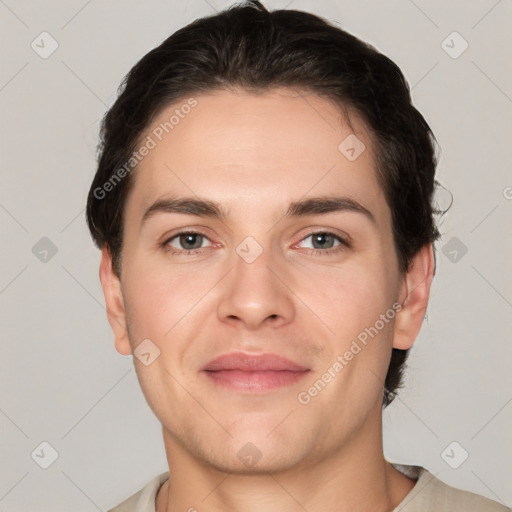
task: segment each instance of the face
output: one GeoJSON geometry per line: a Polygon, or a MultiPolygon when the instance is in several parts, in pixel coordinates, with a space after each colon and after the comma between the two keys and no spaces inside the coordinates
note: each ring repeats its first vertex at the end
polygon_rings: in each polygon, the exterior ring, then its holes
{"type": "MultiPolygon", "coordinates": [[[[122,277],[118,288],[119,308],[108,298],[117,347],[120,353],[131,354],[144,339],[151,363],[147,366],[134,357],[138,377],[147,401],[162,424],[169,442],[224,471],[251,471],[246,454],[260,459],[253,469],[273,471],[311,462],[353,444],[380,421],[382,391],[399,314],[397,304],[405,298],[407,282],[400,276],[392,235],[390,211],[377,180],[371,139],[362,121],[352,112],[349,125],[335,104],[312,94],[279,89],[259,95],[226,91],[194,96],[195,107],[183,109],[189,98],[165,108],[140,139],[157,142],[140,163],[125,208],[122,277]],[[250,355],[274,354],[295,362],[301,371],[270,367],[251,372],[232,370],[204,371],[211,360],[234,351],[250,355]],[[162,135],[161,127],[178,109],[182,114],[172,129],[162,135]],[[366,148],[354,159],[362,146],[341,142],[356,135],[366,148]],[[126,324],[127,337],[120,325],[126,324]]],[[[106,289],[115,278],[104,269],[102,283],[106,289]]]]}

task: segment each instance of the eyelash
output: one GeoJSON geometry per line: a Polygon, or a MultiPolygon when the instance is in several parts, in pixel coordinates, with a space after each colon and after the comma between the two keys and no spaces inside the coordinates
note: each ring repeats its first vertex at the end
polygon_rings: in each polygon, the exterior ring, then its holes
{"type": "MultiPolygon", "coordinates": [[[[315,231],[310,233],[299,241],[302,242],[309,237],[320,234],[327,235],[332,235],[340,244],[337,246],[325,250],[313,248],[308,251],[308,254],[322,256],[336,254],[350,247],[349,243],[338,235],[332,232],[326,231],[315,231]]],[[[164,251],[179,255],[184,254],[190,256],[198,254],[204,251],[205,248],[186,250],[176,250],[168,245],[171,241],[183,235],[200,235],[209,240],[209,238],[203,233],[199,231],[182,231],[165,240],[161,245],[164,251]]]]}

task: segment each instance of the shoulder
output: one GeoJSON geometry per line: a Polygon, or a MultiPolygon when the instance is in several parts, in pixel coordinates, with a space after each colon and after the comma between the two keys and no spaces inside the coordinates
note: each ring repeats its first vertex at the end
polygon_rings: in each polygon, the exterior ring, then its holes
{"type": "Polygon", "coordinates": [[[491,512],[501,512],[510,511],[511,509],[497,502],[471,492],[451,487],[428,473],[433,478],[430,489],[426,494],[433,510],[444,510],[456,512],[478,512],[482,511],[491,512]]]}
{"type": "Polygon", "coordinates": [[[424,468],[417,468],[418,479],[416,484],[412,490],[394,510],[393,512],[484,512],[510,512],[511,509],[497,502],[476,494],[449,486],[437,478],[424,468]]]}
{"type": "Polygon", "coordinates": [[[157,493],[162,484],[169,478],[169,472],[165,472],[158,475],[151,480],[140,490],[113,508],[108,510],[108,512],[155,512],[155,501],[157,493]]]}

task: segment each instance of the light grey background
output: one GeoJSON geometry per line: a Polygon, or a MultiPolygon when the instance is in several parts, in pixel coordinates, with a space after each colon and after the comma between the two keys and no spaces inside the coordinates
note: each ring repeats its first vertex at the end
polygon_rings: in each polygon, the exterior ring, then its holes
{"type": "MultiPolygon", "coordinates": [[[[115,352],[98,275],[100,253],[92,244],[84,220],[85,198],[95,170],[95,154],[100,117],[114,101],[121,78],[137,60],[182,25],[233,3],[219,0],[163,1],[67,1],[39,2],[0,0],[2,51],[0,98],[2,116],[0,214],[2,233],[0,296],[2,331],[0,418],[1,438],[0,512],[106,510],[143,486],[150,478],[167,468],[160,427],[141,394],[131,359],[115,352]],[[42,469],[30,455],[44,440],[58,452],[58,459],[47,469],[42,469]],[[31,249],[45,236],[57,247],[57,253],[43,263],[31,249]],[[33,40],[40,52],[50,49],[50,40],[39,34],[45,30],[58,42],[58,49],[45,60],[30,47],[33,40]]],[[[445,482],[512,505],[512,380],[511,376],[512,280],[512,195],[511,150],[512,77],[510,61],[512,5],[510,1],[354,1],[266,0],[267,7],[305,9],[326,17],[385,52],[402,68],[412,88],[414,101],[433,129],[442,149],[438,178],[454,195],[454,205],[440,227],[444,236],[438,245],[438,268],[433,287],[427,320],[410,358],[407,387],[384,413],[385,451],[390,460],[423,465],[445,482]],[[452,469],[441,455],[452,441],[459,443],[449,455],[456,461],[467,451],[470,457],[457,469],[452,469]],[[450,56],[464,47],[454,30],[470,45],[457,59],[450,56]]],[[[48,448],[38,448],[35,460],[49,459],[48,448]]],[[[446,206],[446,193],[438,201],[446,206]]]]}

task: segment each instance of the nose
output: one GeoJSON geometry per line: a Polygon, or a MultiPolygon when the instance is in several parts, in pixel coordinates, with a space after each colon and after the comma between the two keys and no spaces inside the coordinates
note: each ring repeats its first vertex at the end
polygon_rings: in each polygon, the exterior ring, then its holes
{"type": "Polygon", "coordinates": [[[254,330],[266,324],[278,327],[293,321],[295,310],[292,291],[286,284],[286,277],[284,269],[273,261],[270,251],[264,250],[255,261],[249,263],[237,254],[234,255],[234,267],[222,282],[222,289],[217,311],[220,321],[234,325],[243,325],[246,329],[254,330]]]}

